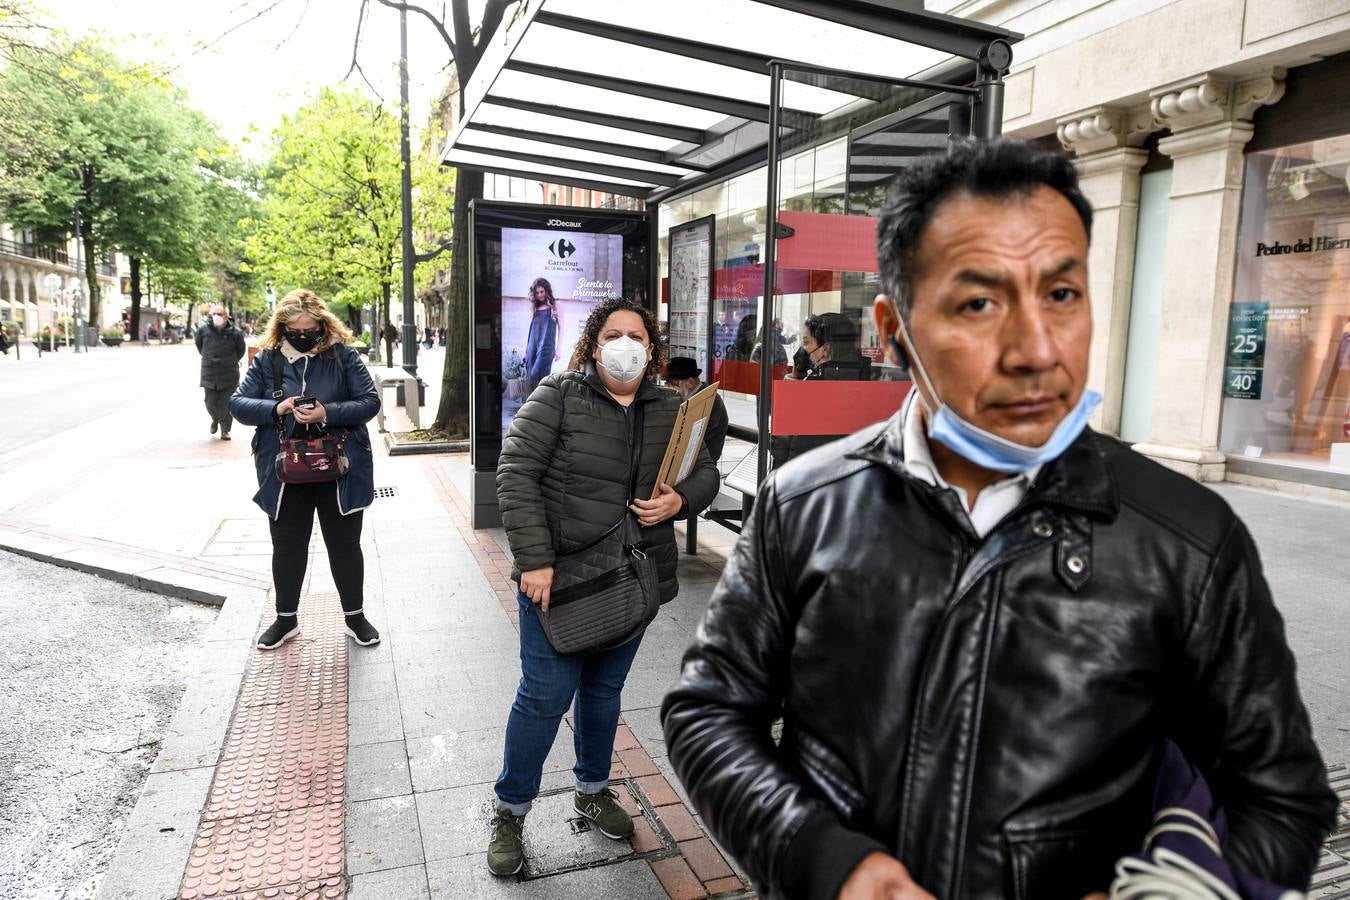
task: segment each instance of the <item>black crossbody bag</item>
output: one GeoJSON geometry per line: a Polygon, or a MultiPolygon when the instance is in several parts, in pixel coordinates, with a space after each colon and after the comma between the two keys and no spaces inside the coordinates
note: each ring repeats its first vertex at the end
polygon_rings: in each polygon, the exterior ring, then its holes
{"type": "Polygon", "coordinates": [[[628,508],[634,497],[643,430],[642,406],[633,412],[635,416],[628,483],[628,500],[620,520],[597,539],[556,557],[549,609],[538,614],[549,643],[559,654],[571,654],[615,648],[633,639],[653,621],[659,608],[659,588],[655,562],[646,551],[637,517],[628,508]]]}

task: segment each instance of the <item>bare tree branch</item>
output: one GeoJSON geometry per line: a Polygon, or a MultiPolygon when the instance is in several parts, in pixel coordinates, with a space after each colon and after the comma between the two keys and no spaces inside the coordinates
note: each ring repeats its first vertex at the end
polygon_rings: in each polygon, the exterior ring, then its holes
{"type": "Polygon", "coordinates": [[[362,29],[365,19],[368,7],[369,0],[362,0],[358,15],[358,18],[353,45],[351,65],[342,80],[345,81],[358,67],[358,53],[362,29]]]}
{"type": "Polygon", "coordinates": [[[274,0],[268,6],[249,18],[240,22],[229,28],[214,39],[197,47],[185,58],[167,70],[162,74],[169,75],[176,71],[189,60],[208,49],[214,46],[239,29],[261,18],[283,4],[287,0],[274,0]]]}
{"type": "MultiPolygon", "coordinates": [[[[396,0],[378,0],[376,1],[389,8],[411,11],[420,14],[433,24],[443,39],[454,61],[459,49],[454,38],[447,30],[443,22],[430,11],[422,7],[396,0]]],[[[457,13],[464,4],[455,2],[454,7],[457,13]]],[[[458,21],[455,25],[458,29],[458,21]]]]}
{"type": "Polygon", "coordinates": [[[305,0],[305,4],[300,16],[286,37],[275,45],[274,50],[279,51],[294,35],[302,23],[309,10],[310,0],[305,0]]]}

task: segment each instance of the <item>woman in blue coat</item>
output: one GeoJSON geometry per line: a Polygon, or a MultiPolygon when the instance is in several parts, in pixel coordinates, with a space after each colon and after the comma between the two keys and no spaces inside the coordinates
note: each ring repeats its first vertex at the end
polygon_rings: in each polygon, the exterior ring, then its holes
{"type": "Polygon", "coordinates": [[[259,343],[261,348],[230,402],[230,411],[240,423],[255,426],[252,448],[260,488],[253,499],[269,517],[273,549],[272,559],[277,619],[259,638],[258,647],[271,650],[299,633],[297,612],[308,559],[308,547],[316,512],[344,613],[347,633],[360,645],[378,644],[379,633],[363,614],[364,561],[360,545],[363,512],[374,500],[372,449],[366,423],[377,414],[380,402],[374,383],[357,352],[347,345],[353,335],[315,293],[305,289],[290,292],[277,306],[259,343]],[[289,437],[346,432],[345,451],[350,463],[347,473],[335,481],[310,484],[282,484],[275,475],[274,460],[280,448],[278,422],[289,437]],[[274,386],[274,358],[282,357],[282,385],[274,386]],[[314,405],[296,403],[313,397],[314,405]]]}

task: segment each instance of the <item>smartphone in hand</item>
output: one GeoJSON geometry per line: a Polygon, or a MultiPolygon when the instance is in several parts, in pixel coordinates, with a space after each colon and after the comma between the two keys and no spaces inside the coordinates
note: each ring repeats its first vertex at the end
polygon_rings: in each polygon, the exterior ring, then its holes
{"type": "Polygon", "coordinates": [[[294,407],[307,410],[314,410],[317,404],[317,397],[301,397],[294,402],[294,407]]]}

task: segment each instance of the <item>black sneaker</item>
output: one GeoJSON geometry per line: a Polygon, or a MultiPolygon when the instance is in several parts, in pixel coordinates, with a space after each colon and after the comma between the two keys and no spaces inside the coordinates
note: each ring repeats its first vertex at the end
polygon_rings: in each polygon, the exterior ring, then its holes
{"type": "Polygon", "coordinates": [[[213,420],[211,424],[210,431],[211,434],[216,434],[219,426],[218,422],[213,420]]]}
{"type": "Polygon", "coordinates": [[[278,616],[272,625],[267,628],[259,638],[256,646],[261,649],[274,649],[293,637],[299,634],[298,617],[294,616],[278,616]]]}
{"type": "Polygon", "coordinates": [[[231,435],[227,432],[222,432],[220,436],[220,440],[224,441],[228,441],[232,440],[231,435]]]}
{"type": "Polygon", "coordinates": [[[361,613],[345,616],[346,632],[358,645],[367,646],[378,644],[380,640],[379,632],[361,613]]]}

